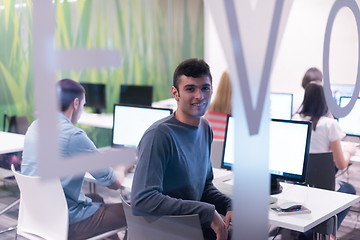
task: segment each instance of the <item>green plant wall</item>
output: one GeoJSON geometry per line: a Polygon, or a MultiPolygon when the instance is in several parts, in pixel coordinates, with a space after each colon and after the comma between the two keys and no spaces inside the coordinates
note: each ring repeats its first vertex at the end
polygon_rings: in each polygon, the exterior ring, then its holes
{"type": "MultiPolygon", "coordinates": [[[[82,82],[107,83],[107,112],[111,112],[113,104],[118,102],[120,84],[154,85],[154,101],[169,98],[173,71],[177,64],[184,59],[191,57],[203,57],[204,34],[203,7],[203,0],[81,0],[69,2],[65,1],[55,1],[56,21],[56,46],[63,49],[78,48],[97,48],[116,49],[121,52],[121,63],[119,67],[108,69],[90,69],[78,71],[59,71],[57,75],[59,79],[67,77],[82,82]]],[[[0,2],[0,76],[0,113],[5,113],[17,115],[27,115],[32,121],[34,110],[34,101],[32,85],[31,52],[31,0],[5,0],[0,2]]]]}
{"type": "Polygon", "coordinates": [[[0,85],[0,118],[2,124],[4,112],[11,115],[32,115],[34,109],[33,102],[31,78],[31,65],[29,60],[31,57],[31,52],[29,47],[31,43],[31,34],[30,30],[31,26],[31,1],[29,0],[16,1],[9,1],[1,1],[0,10],[0,85]]]}

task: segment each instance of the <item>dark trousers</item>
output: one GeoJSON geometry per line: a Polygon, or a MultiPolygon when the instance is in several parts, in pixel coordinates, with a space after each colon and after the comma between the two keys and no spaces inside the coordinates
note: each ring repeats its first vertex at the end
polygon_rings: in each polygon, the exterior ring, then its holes
{"type": "MultiPolygon", "coordinates": [[[[69,231],[68,238],[72,240],[85,239],[109,231],[126,226],[126,222],[125,215],[122,204],[120,203],[113,204],[104,204],[96,211],[94,215],[84,220],[77,223],[71,224],[69,226],[69,231]]],[[[110,238],[113,239],[119,239],[117,235],[115,235],[110,238]]],[[[101,196],[100,199],[95,200],[100,203],[101,196]]]]}
{"type": "MultiPolygon", "coordinates": [[[[202,228],[203,236],[204,236],[204,240],[216,240],[216,235],[214,231],[210,228],[202,228]]],[[[228,234],[228,240],[231,240],[232,231],[232,227],[229,227],[228,234]]]]}
{"type": "MultiPolygon", "coordinates": [[[[350,184],[346,182],[340,181],[338,181],[338,183],[340,186],[340,188],[336,191],[338,192],[352,194],[356,194],[356,191],[354,187],[350,184]]],[[[342,211],[343,212],[338,213],[338,228],[339,228],[342,222],[346,216],[350,209],[351,208],[348,208],[342,211]]]]}

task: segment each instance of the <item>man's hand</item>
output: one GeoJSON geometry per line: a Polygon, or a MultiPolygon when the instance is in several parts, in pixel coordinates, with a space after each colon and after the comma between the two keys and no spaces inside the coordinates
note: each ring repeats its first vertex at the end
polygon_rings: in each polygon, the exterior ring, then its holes
{"type": "Polygon", "coordinates": [[[116,190],[120,189],[122,186],[119,181],[120,180],[116,180],[116,181],[112,183],[112,184],[108,186],[109,189],[116,190]]]}
{"type": "Polygon", "coordinates": [[[228,211],[226,214],[225,219],[225,224],[227,229],[229,229],[230,226],[232,221],[232,211],[228,211]]]}
{"type": "Polygon", "coordinates": [[[107,187],[110,189],[116,190],[124,188],[123,187],[121,184],[121,182],[123,182],[127,173],[129,173],[130,170],[134,168],[134,167],[133,163],[132,165],[126,165],[128,166],[120,165],[115,167],[114,169],[117,175],[117,180],[107,187]]]}
{"type": "Polygon", "coordinates": [[[131,170],[135,167],[134,166],[133,164],[129,165],[125,165],[127,166],[121,165],[117,165],[119,166],[114,167],[114,171],[115,170],[117,174],[117,178],[120,183],[123,182],[125,177],[129,172],[131,170]]]}
{"type": "MultiPolygon", "coordinates": [[[[219,213],[215,210],[215,211],[211,225],[211,227],[214,231],[216,234],[217,240],[227,240],[228,233],[226,225],[219,213]]],[[[229,211],[226,215],[227,217],[228,215],[229,211]]]]}

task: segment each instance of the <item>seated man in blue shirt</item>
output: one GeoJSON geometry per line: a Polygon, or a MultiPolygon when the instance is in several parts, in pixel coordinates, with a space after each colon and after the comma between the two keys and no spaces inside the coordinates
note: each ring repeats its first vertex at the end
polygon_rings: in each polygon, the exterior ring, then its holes
{"type": "Polygon", "coordinates": [[[212,183],[213,177],[212,166],[210,160],[211,145],[213,138],[213,134],[208,122],[203,116],[208,109],[212,93],[212,80],[209,66],[203,60],[189,59],[181,63],[175,70],[171,92],[177,102],[177,109],[174,114],[155,123],[145,132],[138,146],[138,162],[134,176],[131,195],[133,214],[138,215],[181,215],[198,214],[205,239],[227,240],[228,230],[231,220],[231,200],[217,189],[212,183]],[[226,217],[224,221],[220,213],[226,217]]]}
{"type": "MultiPolygon", "coordinates": [[[[124,211],[121,203],[109,204],[105,204],[100,196],[93,200],[85,195],[82,191],[82,186],[84,179],[84,175],[64,177],[61,181],[67,202],[69,213],[69,239],[82,239],[91,237],[108,231],[126,226],[126,221],[124,211]]],[[[61,107],[61,111],[58,115],[59,136],[60,150],[62,157],[69,157],[81,153],[92,153],[97,152],[96,147],[83,130],[74,126],[78,121],[82,113],[85,102],[85,89],[78,83],[69,79],[63,79],[57,83],[57,88],[59,95],[61,107]]],[[[23,175],[38,176],[38,164],[36,155],[37,135],[37,128],[38,122],[36,119],[31,125],[26,133],[23,152],[23,158],[21,167],[21,171],[23,175]]],[[[107,168],[103,170],[91,172],[91,174],[101,185],[106,186],[111,189],[119,189],[121,186],[117,176],[112,168],[107,168]]],[[[119,239],[116,234],[112,239],[119,239]]]]}

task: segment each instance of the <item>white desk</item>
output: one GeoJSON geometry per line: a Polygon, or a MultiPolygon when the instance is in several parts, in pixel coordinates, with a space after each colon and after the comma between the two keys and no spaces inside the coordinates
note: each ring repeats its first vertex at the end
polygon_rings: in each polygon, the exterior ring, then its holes
{"type": "MultiPolygon", "coordinates": [[[[359,137],[351,136],[346,136],[341,142],[342,147],[344,147],[344,145],[351,143],[360,144],[359,141],[359,137]]],[[[355,155],[351,156],[350,158],[350,162],[353,163],[360,163],[360,148],[358,147],[355,155]]]]}
{"type": "Polygon", "coordinates": [[[360,155],[354,155],[350,157],[350,162],[353,163],[360,163],[360,155]]]}
{"type": "MultiPolygon", "coordinates": [[[[281,183],[283,189],[282,193],[273,196],[277,198],[279,203],[286,201],[298,202],[310,209],[311,213],[287,215],[279,216],[269,211],[269,224],[276,226],[301,232],[307,231],[340,212],[360,201],[360,196],[342,193],[314,188],[298,185],[285,183],[281,183]]],[[[226,171],[219,169],[214,169],[214,185],[217,186],[220,191],[222,191],[223,184],[219,184],[222,179],[230,179],[231,177],[230,171],[226,171]]],[[[127,175],[123,185],[127,190],[131,190],[133,172],[127,175]]],[[[229,194],[228,189],[223,192],[229,194]]]]}
{"type": "MultiPolygon", "coordinates": [[[[278,216],[274,213],[269,211],[269,224],[276,226],[301,232],[307,231],[345,209],[360,201],[360,197],[356,195],[347,194],[298,185],[285,183],[281,183],[283,188],[282,193],[272,196],[278,199],[277,205],[287,201],[297,202],[305,206],[311,210],[311,213],[287,215],[278,216]]],[[[229,191],[229,185],[224,186],[218,179],[213,182],[218,188],[218,189],[231,196],[231,190],[229,191]]]]}
{"type": "Polygon", "coordinates": [[[0,132],[0,154],[2,154],[14,152],[18,152],[23,150],[24,144],[24,139],[25,135],[12,133],[4,132],[0,132]]]}
{"type": "Polygon", "coordinates": [[[166,108],[173,109],[174,112],[177,108],[177,102],[173,97],[168,99],[167,99],[156,102],[154,102],[152,103],[152,107],[166,108]]]}
{"type": "Polygon", "coordinates": [[[278,198],[279,204],[282,201],[294,201],[299,202],[311,210],[311,213],[305,214],[298,214],[282,216],[279,216],[269,211],[269,223],[277,226],[302,232],[304,232],[314,227],[338,213],[360,201],[360,196],[319,189],[298,185],[282,183],[283,191],[280,195],[273,195],[278,198]]]}
{"type": "Polygon", "coordinates": [[[78,124],[82,124],[90,126],[103,128],[112,129],[113,125],[113,114],[104,114],[106,113],[100,114],[90,113],[84,112],[81,116],[78,122],[78,124]]]}

